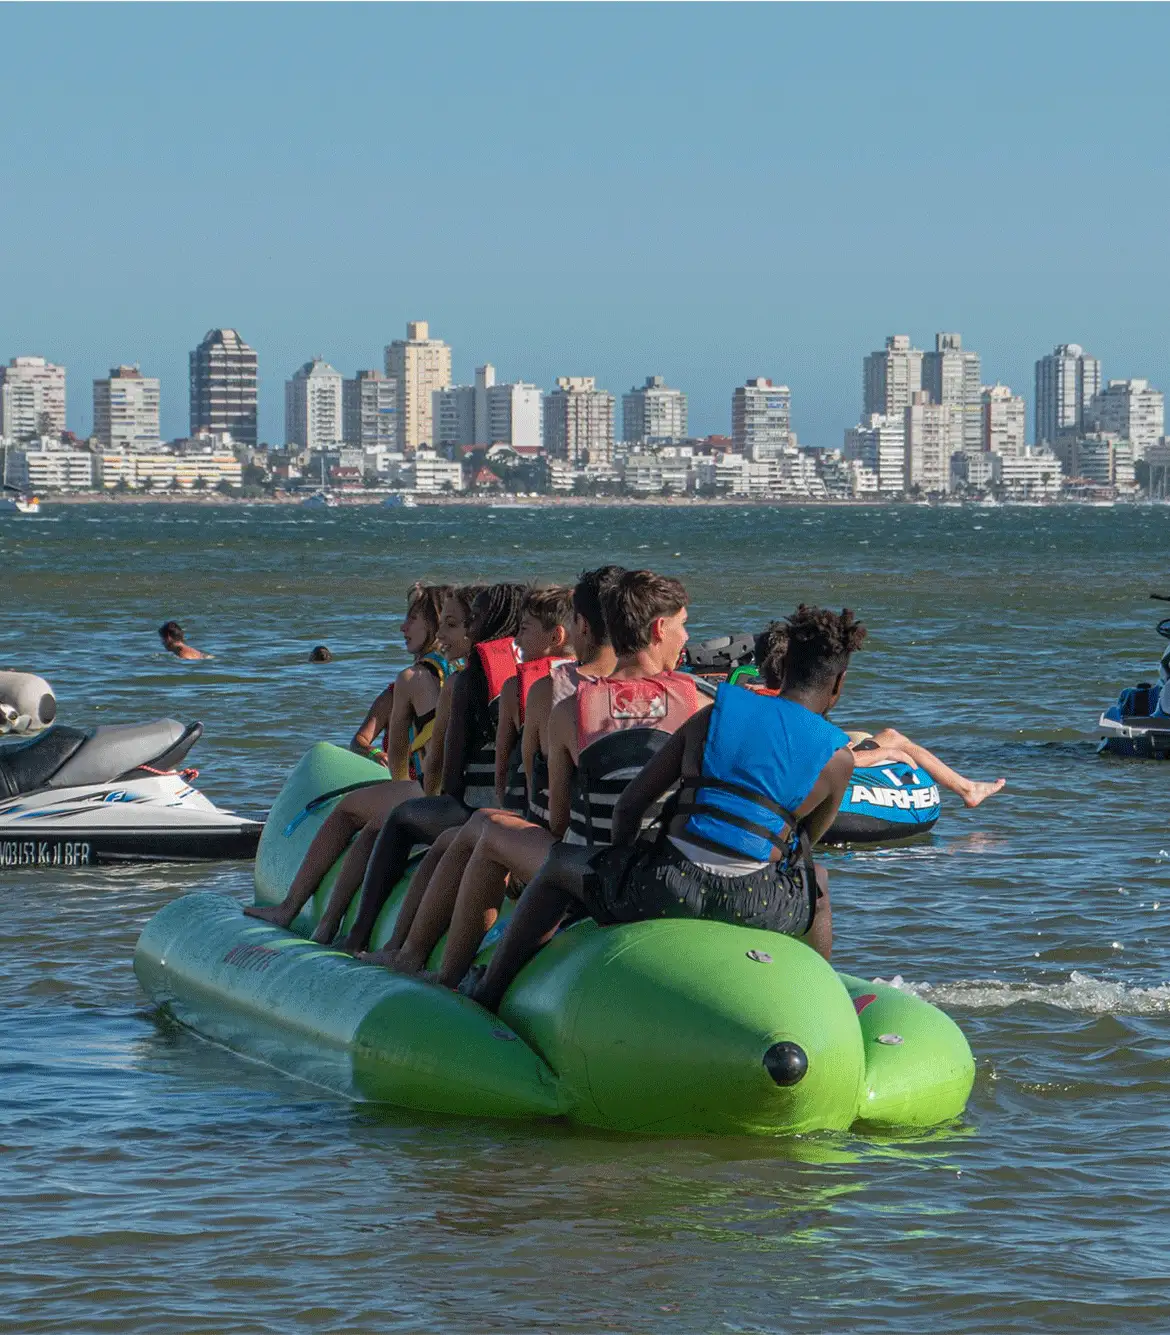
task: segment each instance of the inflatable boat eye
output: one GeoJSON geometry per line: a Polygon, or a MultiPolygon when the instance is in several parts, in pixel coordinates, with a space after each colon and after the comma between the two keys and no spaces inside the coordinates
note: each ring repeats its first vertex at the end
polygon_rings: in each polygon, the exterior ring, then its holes
{"type": "Polygon", "coordinates": [[[40,700],[38,710],[40,721],[46,727],[55,720],[57,709],[56,700],[52,694],[43,694],[40,700]]]}
{"type": "Polygon", "coordinates": [[[798,1045],[792,1042],[783,1041],[775,1044],[764,1054],[763,1064],[768,1073],[776,1084],[783,1087],[792,1086],[800,1082],[808,1071],[808,1059],[804,1050],[798,1045]]]}

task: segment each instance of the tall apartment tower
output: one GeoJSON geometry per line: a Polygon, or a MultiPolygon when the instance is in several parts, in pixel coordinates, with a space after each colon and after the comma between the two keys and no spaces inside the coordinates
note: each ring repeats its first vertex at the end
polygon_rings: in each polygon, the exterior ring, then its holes
{"type": "Polygon", "coordinates": [[[908,335],[893,335],[886,338],[885,349],[870,354],[864,358],[863,391],[863,420],[875,415],[890,416],[900,419],[912,400],[912,395],[922,388],[922,372],[923,354],[920,350],[912,348],[908,335]]]}
{"type": "Polygon", "coordinates": [[[537,386],[521,382],[488,386],[486,390],[487,423],[486,438],[489,444],[503,443],[520,448],[539,449],[543,444],[542,392],[537,386]]]}
{"type": "Polygon", "coordinates": [[[143,377],[138,366],[121,365],[111,369],[108,378],[93,381],[93,410],[94,434],[103,447],[113,454],[158,449],[160,442],[160,381],[156,378],[143,377]]]}
{"type": "Polygon", "coordinates": [[[857,426],[846,430],[844,442],[844,454],[847,459],[861,462],[877,476],[879,493],[890,495],[901,494],[905,487],[905,412],[895,416],[871,414],[857,426]]]}
{"type": "Polygon", "coordinates": [[[622,397],[623,440],[627,441],[670,442],[684,440],[687,435],[687,395],[681,391],[667,387],[663,376],[648,376],[643,386],[633,388],[622,397]]]}
{"type": "Polygon", "coordinates": [[[756,459],[775,457],[793,445],[790,422],[791,393],[787,386],[774,384],[769,378],[755,378],[734,389],[732,405],[732,434],[734,450],[756,459]]]}
{"type": "Polygon", "coordinates": [[[318,450],[338,445],[343,441],[343,376],[322,359],[315,358],[299,368],[285,386],[285,440],[308,450],[318,450]]]}
{"type": "Polygon", "coordinates": [[[615,396],[597,388],[595,377],[558,377],[555,389],[544,397],[544,444],[550,458],[565,460],[577,468],[613,462],[615,396]]]}
{"type": "Polygon", "coordinates": [[[1133,444],[1135,460],[1144,458],[1146,450],[1159,442],[1164,433],[1164,395],[1143,379],[1110,379],[1104,390],[1095,395],[1086,411],[1086,423],[1094,430],[1114,435],[1133,444]]]}
{"type": "Polygon", "coordinates": [[[1024,456],[1026,445],[1026,406],[1023,397],[1015,395],[1008,386],[998,383],[982,389],[983,427],[983,447],[985,451],[998,453],[1001,457],[1015,458],[1024,456]]]}
{"type": "Polygon", "coordinates": [[[20,442],[41,435],[59,435],[65,430],[66,378],[65,368],[48,362],[43,357],[20,356],[12,359],[6,367],[0,367],[0,437],[20,442]]]}
{"type": "Polygon", "coordinates": [[[494,366],[486,364],[476,369],[474,386],[450,386],[433,394],[433,409],[436,445],[444,449],[467,445],[488,446],[500,443],[516,446],[539,448],[542,442],[541,391],[535,386],[522,383],[496,384],[494,366]]]}
{"type": "Polygon", "coordinates": [[[950,461],[955,449],[957,408],[951,404],[933,402],[928,390],[915,391],[910,404],[904,409],[904,483],[906,492],[917,489],[926,494],[940,494],[950,490],[950,461]]]}
{"type": "Polygon", "coordinates": [[[359,370],[354,379],[342,381],[342,438],[347,445],[368,450],[395,450],[397,442],[398,393],[396,381],[377,370],[359,370]]]}
{"type": "Polygon", "coordinates": [[[254,446],[257,442],[257,355],[233,329],[216,329],[208,332],[198,347],[190,353],[190,433],[193,437],[203,430],[218,434],[229,432],[236,442],[254,446]]]}
{"type": "Polygon", "coordinates": [[[1035,438],[1037,444],[1053,443],[1065,432],[1084,432],[1086,412],[1101,386],[1101,370],[1099,360],[1086,355],[1081,345],[1058,345],[1052,354],[1037,361],[1035,365],[1035,438]]]}
{"type": "Polygon", "coordinates": [[[922,389],[929,393],[934,403],[950,406],[953,410],[954,448],[970,455],[983,453],[983,414],[980,357],[978,353],[963,349],[961,335],[957,333],[937,333],[935,341],[935,351],[922,354],[922,389]]]}
{"type": "Polygon", "coordinates": [[[408,322],[406,339],[393,341],[385,350],[385,370],[398,384],[398,449],[413,449],[434,443],[433,394],[451,384],[451,349],[444,341],[430,339],[428,322],[408,322]]]}

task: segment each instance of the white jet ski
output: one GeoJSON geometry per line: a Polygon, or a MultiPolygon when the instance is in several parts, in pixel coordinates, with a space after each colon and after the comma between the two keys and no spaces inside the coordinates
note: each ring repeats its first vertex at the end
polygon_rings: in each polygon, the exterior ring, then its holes
{"type": "Polygon", "coordinates": [[[27,741],[0,743],[0,871],[28,867],[80,867],[113,862],[168,860],[173,861],[253,858],[263,824],[219,809],[189,784],[196,771],[176,769],[202,734],[203,726],[164,719],[152,723],[83,729],[57,725],[27,741]]]}

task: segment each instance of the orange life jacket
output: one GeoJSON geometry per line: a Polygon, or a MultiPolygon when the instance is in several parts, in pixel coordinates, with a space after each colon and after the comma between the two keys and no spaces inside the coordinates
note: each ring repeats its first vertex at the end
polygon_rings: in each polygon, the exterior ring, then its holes
{"type": "Polygon", "coordinates": [[[463,770],[463,802],[473,809],[495,806],[495,737],[499,714],[499,697],[505,682],[516,674],[517,662],[513,640],[509,637],[477,643],[474,648],[484,672],[487,686],[489,730],[481,736],[468,736],[465,747],[463,770]]]}
{"type": "MultiPolygon", "coordinates": [[[[535,659],[522,661],[517,665],[518,705],[519,724],[522,730],[525,723],[527,699],[534,684],[548,675],[555,666],[575,660],[559,656],[546,655],[535,659]]],[[[528,806],[528,788],[523,767],[523,750],[522,737],[518,737],[509,756],[507,775],[503,797],[505,809],[521,812],[526,811],[528,806]]],[[[545,807],[547,807],[547,773],[546,769],[545,786],[545,807]]]]}

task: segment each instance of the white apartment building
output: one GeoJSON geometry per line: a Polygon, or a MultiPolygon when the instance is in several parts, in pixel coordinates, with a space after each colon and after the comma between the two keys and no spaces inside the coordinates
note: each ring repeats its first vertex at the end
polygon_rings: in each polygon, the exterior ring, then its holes
{"type": "Polygon", "coordinates": [[[224,482],[233,487],[242,486],[242,464],[234,454],[179,455],[163,452],[153,453],[141,451],[132,453],[102,452],[94,455],[95,482],[102,489],[113,490],[123,483],[130,489],[160,491],[175,488],[186,490],[214,489],[224,482]]]}
{"type": "Polygon", "coordinates": [[[488,386],[486,392],[487,425],[486,439],[489,444],[507,444],[515,448],[538,449],[543,445],[542,391],[536,386],[522,381],[488,386]]]}
{"type": "Polygon", "coordinates": [[[93,457],[90,451],[63,446],[58,439],[48,436],[27,442],[22,448],[8,448],[6,481],[19,489],[37,494],[49,491],[71,492],[92,490],[94,485],[93,457]]]}
{"type": "Polygon", "coordinates": [[[1100,361],[1085,354],[1081,345],[1071,344],[1057,346],[1052,354],[1035,362],[1035,439],[1037,444],[1053,443],[1062,433],[1083,431],[1086,425],[1086,413],[1094,396],[1099,392],[1101,380],[1100,361]]]}
{"type": "Polygon", "coordinates": [[[474,386],[451,386],[436,392],[433,397],[436,445],[442,448],[468,445],[487,446],[502,444],[522,447],[541,448],[543,437],[541,392],[536,386],[521,382],[496,384],[494,366],[486,364],[476,369],[474,386]]]}
{"type": "Polygon", "coordinates": [[[1157,444],[1164,434],[1164,397],[1161,391],[1152,388],[1146,379],[1111,379],[1105,388],[1094,396],[1086,412],[1086,424],[1091,430],[1117,436],[1132,443],[1135,459],[1142,459],[1149,448],[1157,444]]]}
{"type": "Polygon", "coordinates": [[[41,356],[19,356],[12,359],[6,367],[0,367],[0,436],[19,442],[45,435],[60,435],[66,428],[66,368],[48,362],[41,356]]]}
{"type": "Polygon", "coordinates": [[[229,432],[235,441],[251,447],[257,445],[257,396],[258,356],[233,329],[215,329],[208,332],[198,347],[189,354],[190,435],[194,437],[205,431],[217,433],[229,432]]]}
{"type": "Polygon", "coordinates": [[[1006,455],[1001,458],[999,480],[1007,497],[1013,499],[1037,499],[1052,498],[1059,494],[1064,478],[1059,460],[1052,451],[1044,447],[1028,447],[1016,455],[1006,455]]]}
{"type": "Polygon", "coordinates": [[[786,385],[776,385],[768,378],[755,378],[734,389],[732,405],[732,437],[735,450],[756,459],[773,457],[795,447],[791,429],[791,391],[786,385]]]}
{"type": "Polygon", "coordinates": [[[160,381],[156,378],[144,377],[138,366],[121,365],[111,369],[108,378],[93,381],[93,433],[103,448],[112,452],[139,450],[156,451],[160,444],[160,381]]]}
{"type": "Polygon", "coordinates": [[[922,388],[923,351],[911,347],[908,335],[893,335],[886,338],[885,349],[868,354],[864,360],[863,383],[863,423],[876,414],[900,420],[905,409],[911,403],[911,396],[922,388]]]}
{"type": "Polygon", "coordinates": [[[632,388],[622,399],[623,439],[628,442],[666,443],[685,439],[687,435],[687,397],[684,392],[667,387],[663,377],[655,375],[646,377],[644,385],[632,388]]]}
{"type": "Polygon", "coordinates": [[[544,444],[550,459],[566,461],[574,468],[612,464],[614,448],[614,396],[606,391],[597,389],[595,377],[558,377],[555,390],[544,396],[544,444]]]}
{"type": "Polygon", "coordinates": [[[1132,443],[1104,433],[1094,433],[1081,436],[1068,436],[1054,443],[1052,448],[1069,482],[1086,482],[1093,485],[1123,489],[1132,488],[1134,481],[1134,448],[1132,443]]]}
{"type": "Polygon", "coordinates": [[[862,464],[877,477],[879,493],[887,495],[901,495],[905,487],[905,411],[895,416],[872,414],[858,426],[846,430],[844,441],[844,457],[862,464]]]}
{"type": "Polygon", "coordinates": [[[981,395],[982,407],[983,450],[1005,457],[1016,457],[1022,454],[1025,448],[1026,426],[1026,406],[1023,397],[1014,394],[1011,388],[998,382],[994,385],[983,387],[981,395]]]}
{"type": "Polygon", "coordinates": [[[915,393],[905,411],[904,489],[908,492],[917,490],[925,496],[949,492],[951,483],[951,457],[956,451],[955,429],[956,409],[950,404],[932,402],[930,394],[923,389],[915,393]]]}
{"type": "Polygon", "coordinates": [[[460,462],[446,459],[430,449],[418,449],[414,456],[414,487],[419,493],[436,494],[446,491],[460,492],[464,490],[464,479],[460,462]]]}
{"type": "Polygon", "coordinates": [[[972,492],[987,492],[1000,484],[1002,459],[998,454],[986,452],[971,455],[961,451],[952,454],[950,465],[951,490],[967,489],[972,492]]]}
{"type": "Polygon", "coordinates": [[[398,404],[397,382],[376,370],[359,370],[354,379],[342,381],[342,438],[347,445],[369,451],[396,450],[398,432],[397,424],[398,404]]]}
{"type": "Polygon", "coordinates": [[[451,385],[451,349],[445,342],[429,338],[429,324],[424,321],[408,322],[406,340],[395,340],[385,348],[385,372],[398,384],[398,446],[400,450],[414,449],[435,443],[433,412],[433,394],[451,385]]]}
{"type": "Polygon", "coordinates": [[[435,391],[432,396],[433,445],[439,449],[475,445],[475,424],[476,390],[474,386],[455,385],[435,391]]]}
{"type": "Polygon", "coordinates": [[[954,449],[973,454],[982,452],[984,448],[983,407],[981,393],[981,366],[979,354],[963,348],[960,333],[936,333],[934,352],[923,353],[921,385],[935,403],[949,406],[952,410],[954,449]]]}
{"type": "Polygon", "coordinates": [[[314,358],[299,368],[285,386],[285,441],[312,451],[338,446],[343,440],[343,376],[321,358],[314,358]]]}

